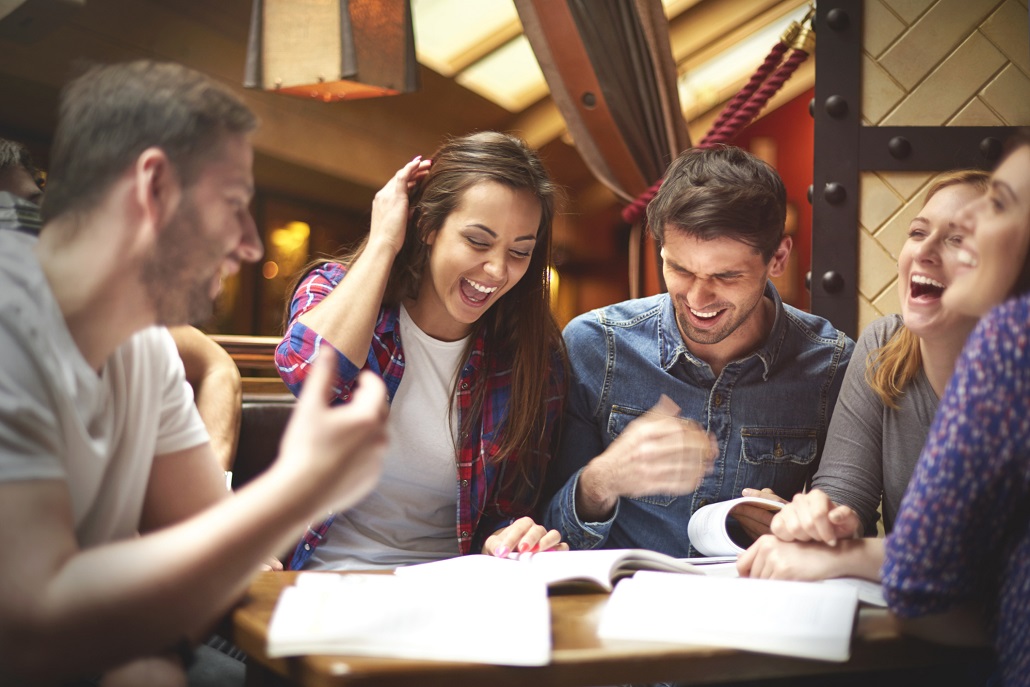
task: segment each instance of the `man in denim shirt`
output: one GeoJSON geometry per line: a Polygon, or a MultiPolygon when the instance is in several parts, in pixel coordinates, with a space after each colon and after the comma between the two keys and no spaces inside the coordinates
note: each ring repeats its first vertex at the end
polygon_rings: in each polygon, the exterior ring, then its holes
{"type": "MultiPolygon", "coordinates": [[[[784,232],[786,195],[780,176],[770,166],[736,147],[688,150],[673,162],[647,212],[650,227],[661,247],[668,294],[623,302],[576,317],[564,331],[572,372],[559,452],[549,469],[545,525],[558,529],[572,548],[648,548],[679,557],[694,555],[687,534],[687,521],[700,506],[741,496],[743,489],[767,489],[787,499],[802,489],[815,470],[853,343],[827,321],[784,304],[769,279],[783,274],[792,244],[784,232]],[[718,446],[713,459],[703,445],[703,431],[718,446]]],[[[764,523],[753,508],[739,519],[757,518],[748,528],[753,535],[764,523]]]]}

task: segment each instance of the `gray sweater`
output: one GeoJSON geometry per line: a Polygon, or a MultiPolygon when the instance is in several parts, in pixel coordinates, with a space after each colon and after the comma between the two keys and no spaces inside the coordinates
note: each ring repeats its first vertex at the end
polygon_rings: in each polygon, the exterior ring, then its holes
{"type": "Polygon", "coordinates": [[[864,330],[858,340],[835,407],[820,465],[813,481],[813,487],[821,489],[836,503],[850,506],[862,520],[867,537],[875,534],[878,507],[882,499],[885,532],[890,533],[906,488],[926,439],[938,405],[938,398],[922,369],[904,391],[895,410],[884,405],[865,380],[866,362],[869,354],[885,344],[903,324],[900,315],[889,315],[873,322],[864,330]]]}

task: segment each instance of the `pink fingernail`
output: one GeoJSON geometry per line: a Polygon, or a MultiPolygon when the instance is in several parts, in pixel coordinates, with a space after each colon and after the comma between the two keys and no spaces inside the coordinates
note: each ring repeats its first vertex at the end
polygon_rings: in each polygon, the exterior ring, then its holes
{"type": "Polygon", "coordinates": [[[508,555],[509,551],[508,547],[502,545],[494,550],[494,555],[497,557],[505,557],[508,555]]]}
{"type": "Polygon", "coordinates": [[[520,543],[518,547],[519,553],[523,553],[527,551],[529,549],[529,545],[527,543],[523,542],[521,543],[520,543]]]}

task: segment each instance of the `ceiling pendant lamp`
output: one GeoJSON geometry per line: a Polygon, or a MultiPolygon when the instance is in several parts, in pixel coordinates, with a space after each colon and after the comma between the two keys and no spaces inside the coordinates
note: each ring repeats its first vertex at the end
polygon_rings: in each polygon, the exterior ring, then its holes
{"type": "Polygon", "coordinates": [[[410,5],[408,0],[254,0],[246,61],[244,86],[330,102],[408,93],[418,89],[419,82],[410,5]]]}

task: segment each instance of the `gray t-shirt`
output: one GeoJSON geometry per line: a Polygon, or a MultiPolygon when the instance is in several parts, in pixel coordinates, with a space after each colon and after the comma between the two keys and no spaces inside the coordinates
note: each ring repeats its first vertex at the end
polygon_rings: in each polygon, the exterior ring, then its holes
{"type": "Polygon", "coordinates": [[[210,439],[195,406],[173,340],[164,327],[149,327],[134,334],[112,353],[98,373],[81,355],[33,250],[35,237],[0,229],[0,403],[0,483],[50,479],[66,483],[78,545],[84,548],[133,537],[138,530],[152,464],[159,457],[203,444],[210,439]]]}
{"type": "Polygon", "coordinates": [[[867,535],[875,534],[878,506],[883,499],[884,532],[891,532],[903,495],[927,437],[939,400],[922,369],[904,391],[895,410],[885,406],[866,381],[866,362],[870,353],[884,345],[903,324],[900,315],[889,315],[873,322],[864,330],[858,340],[835,407],[820,465],[813,481],[813,487],[821,489],[836,503],[850,506],[861,518],[867,535]]]}

